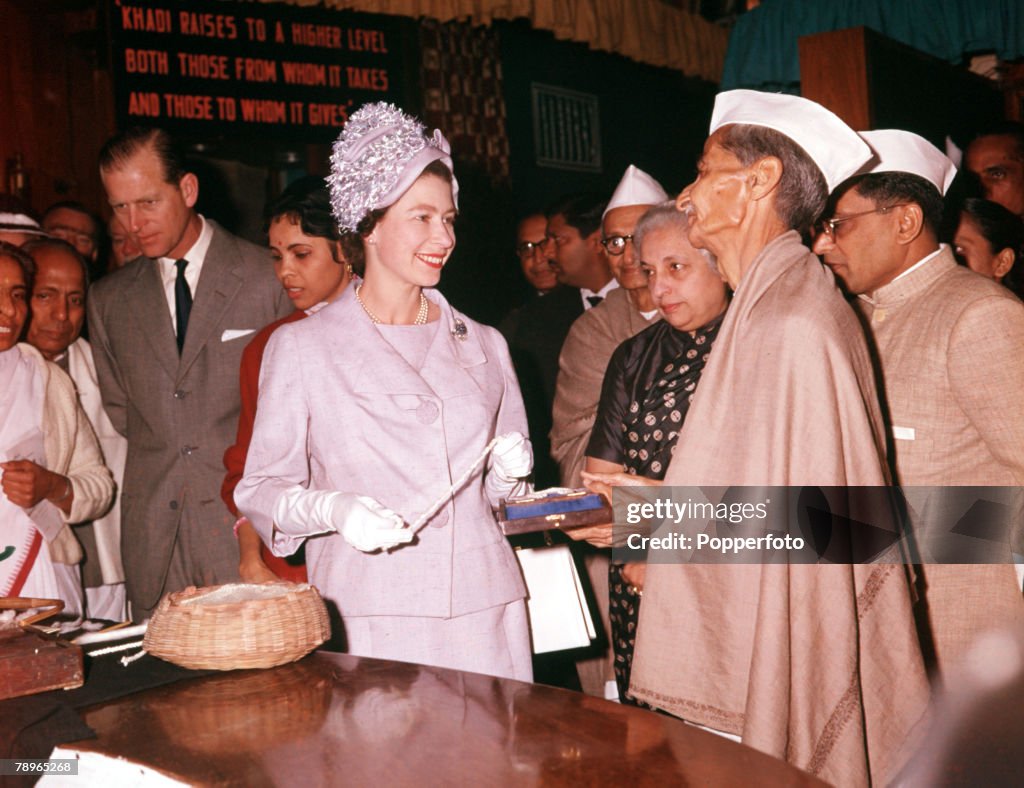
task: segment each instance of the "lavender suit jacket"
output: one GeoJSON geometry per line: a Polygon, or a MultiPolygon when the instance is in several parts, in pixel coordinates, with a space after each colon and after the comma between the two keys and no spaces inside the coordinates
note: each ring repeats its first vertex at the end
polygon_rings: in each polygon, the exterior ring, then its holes
{"type": "MultiPolygon", "coordinates": [[[[499,333],[455,311],[437,291],[424,291],[441,309],[440,325],[429,327],[437,330],[421,369],[415,369],[383,338],[348,288],[337,301],[305,320],[282,326],[272,336],[262,363],[257,414],[244,476],[235,493],[235,500],[268,544],[290,542],[274,531],[271,514],[279,494],[294,485],[368,495],[412,523],[469,468],[494,436],[509,431],[528,432],[523,403],[506,345],[499,333]],[[461,340],[452,333],[459,320],[468,329],[461,340]]],[[[414,542],[388,553],[362,554],[335,532],[306,541],[310,581],[347,616],[392,615],[449,618],[523,599],[526,591],[514,554],[498,527],[478,472],[429,520],[414,542]]]]}

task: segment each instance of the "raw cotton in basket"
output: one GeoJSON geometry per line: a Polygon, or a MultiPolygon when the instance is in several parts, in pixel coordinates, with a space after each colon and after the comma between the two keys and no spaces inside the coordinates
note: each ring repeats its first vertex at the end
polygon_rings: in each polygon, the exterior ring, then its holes
{"type": "Polygon", "coordinates": [[[278,598],[290,593],[303,590],[309,588],[308,584],[285,585],[276,583],[268,584],[254,584],[235,583],[219,586],[209,592],[180,600],[177,604],[186,605],[204,605],[225,604],[248,601],[278,598]]]}

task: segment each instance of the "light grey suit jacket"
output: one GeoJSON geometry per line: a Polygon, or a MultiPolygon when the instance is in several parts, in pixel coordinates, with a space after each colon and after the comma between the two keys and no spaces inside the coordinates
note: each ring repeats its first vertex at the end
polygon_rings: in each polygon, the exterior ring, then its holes
{"type": "MultiPolygon", "coordinates": [[[[470,466],[496,434],[527,430],[522,398],[502,335],[455,312],[437,291],[424,291],[441,309],[441,319],[421,369],[414,369],[382,336],[347,288],[338,300],[309,318],[279,327],[269,342],[262,365],[257,414],[243,479],[235,490],[235,500],[269,545],[273,541],[271,513],[280,493],[294,485],[368,495],[412,523],[470,466]],[[468,328],[462,341],[450,332],[458,319],[468,328]]],[[[363,554],[334,533],[307,540],[309,578],[343,616],[392,615],[449,618],[522,599],[526,592],[514,554],[496,523],[479,472],[454,495],[419,533],[417,541],[388,553],[363,554]]],[[[400,330],[432,330],[433,326],[400,330]]]]}
{"type": "Polygon", "coordinates": [[[155,260],[142,257],[98,282],[91,291],[88,306],[90,337],[105,408],[115,428],[129,440],[121,506],[122,548],[128,597],[137,610],[152,608],[166,590],[165,582],[176,536],[183,523],[189,528],[190,561],[203,581],[220,582],[237,576],[238,551],[232,531],[233,518],[220,498],[224,449],[234,441],[240,405],[238,378],[241,354],[252,333],[293,310],[275,277],[267,251],[232,235],[212,222],[213,236],[197,285],[183,350],[179,358],[167,300],[155,260]]]}

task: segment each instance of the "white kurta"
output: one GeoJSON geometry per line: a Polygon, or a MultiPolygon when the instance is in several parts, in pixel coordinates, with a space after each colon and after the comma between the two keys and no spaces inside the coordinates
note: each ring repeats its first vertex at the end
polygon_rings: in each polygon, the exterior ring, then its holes
{"type": "Polygon", "coordinates": [[[40,550],[34,566],[21,590],[23,596],[64,599],[66,612],[74,617],[83,613],[83,593],[77,564],[81,559],[81,550],[68,525],[93,518],[108,510],[113,496],[114,486],[109,470],[104,466],[101,453],[93,431],[77,399],[75,388],[69,377],[55,365],[46,362],[35,348],[23,344],[18,346],[21,353],[37,363],[45,385],[45,398],[41,424],[44,437],[45,464],[48,469],[70,478],[74,497],[69,515],[59,514],[63,524],[55,534],[47,536],[47,548],[40,550]]]}
{"type": "MultiPolygon", "coordinates": [[[[79,536],[86,548],[88,560],[98,566],[102,581],[99,586],[89,586],[89,572],[85,572],[87,612],[90,617],[118,621],[123,620],[127,615],[121,547],[120,501],[116,499],[107,513],[80,527],[79,536]],[[82,536],[81,528],[89,528],[93,532],[91,541],[82,536]],[[89,554],[91,544],[95,544],[95,555],[89,554]]],[[[113,426],[104,408],[90,345],[85,339],[80,338],[68,347],[68,372],[78,392],[79,401],[95,433],[102,452],[104,463],[112,473],[116,487],[115,495],[122,489],[128,442],[113,426]]]]}

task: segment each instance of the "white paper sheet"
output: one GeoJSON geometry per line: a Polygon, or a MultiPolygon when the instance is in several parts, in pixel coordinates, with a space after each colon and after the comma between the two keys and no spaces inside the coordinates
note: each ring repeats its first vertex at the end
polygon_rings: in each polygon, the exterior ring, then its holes
{"type": "Polygon", "coordinates": [[[534,654],[538,654],[588,646],[596,634],[577,571],[569,547],[565,545],[515,550],[529,591],[528,606],[534,654]]]}

